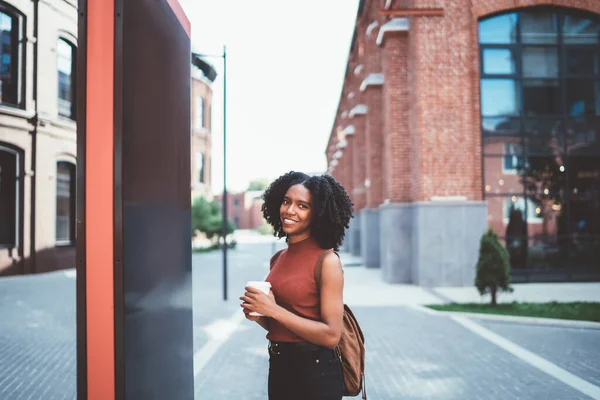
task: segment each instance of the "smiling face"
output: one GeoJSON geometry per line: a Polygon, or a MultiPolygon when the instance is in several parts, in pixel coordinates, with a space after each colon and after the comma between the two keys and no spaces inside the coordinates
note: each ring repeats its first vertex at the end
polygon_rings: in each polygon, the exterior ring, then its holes
{"type": "Polygon", "coordinates": [[[301,184],[297,184],[290,187],[286,193],[280,207],[280,217],[283,230],[288,236],[290,243],[298,242],[311,236],[310,225],[312,214],[311,194],[309,190],[301,184]]]}

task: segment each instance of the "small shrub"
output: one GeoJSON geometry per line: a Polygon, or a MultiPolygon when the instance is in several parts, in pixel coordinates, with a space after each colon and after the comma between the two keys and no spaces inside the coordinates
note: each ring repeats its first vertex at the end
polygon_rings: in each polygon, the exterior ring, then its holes
{"type": "Polygon", "coordinates": [[[510,287],[510,268],[509,255],[506,249],[500,242],[496,233],[490,228],[482,237],[480,242],[479,257],[477,264],[477,268],[475,281],[475,285],[481,295],[488,293],[491,295],[491,306],[497,305],[497,293],[499,290],[509,292],[513,290],[510,287]]]}

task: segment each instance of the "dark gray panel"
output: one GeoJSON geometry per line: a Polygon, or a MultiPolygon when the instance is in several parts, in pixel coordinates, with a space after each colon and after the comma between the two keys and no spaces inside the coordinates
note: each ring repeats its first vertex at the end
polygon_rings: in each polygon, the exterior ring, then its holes
{"type": "MultiPolygon", "coordinates": [[[[191,52],[189,38],[166,0],[151,1],[141,0],[124,2],[123,39],[123,100],[121,158],[116,154],[116,168],[121,161],[122,187],[123,314],[122,318],[125,396],[127,400],[176,399],[193,399],[193,335],[191,273],[190,154],[190,85],[191,52]]],[[[119,192],[117,176],[115,193],[119,192]]]]}

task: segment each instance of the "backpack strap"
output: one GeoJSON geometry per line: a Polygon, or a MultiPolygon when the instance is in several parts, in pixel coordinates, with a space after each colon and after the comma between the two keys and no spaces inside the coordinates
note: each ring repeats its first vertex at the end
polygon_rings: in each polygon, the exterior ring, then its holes
{"type": "Polygon", "coordinates": [[[280,250],[273,255],[270,260],[270,270],[272,269],[275,263],[281,254],[285,249],[281,249],[283,250],[280,250]]]}
{"type": "Polygon", "coordinates": [[[321,281],[323,262],[324,258],[330,253],[334,253],[339,257],[340,257],[338,253],[336,251],[332,250],[324,250],[319,256],[317,260],[314,272],[314,277],[317,284],[317,286],[320,290],[321,285],[321,281]]]}

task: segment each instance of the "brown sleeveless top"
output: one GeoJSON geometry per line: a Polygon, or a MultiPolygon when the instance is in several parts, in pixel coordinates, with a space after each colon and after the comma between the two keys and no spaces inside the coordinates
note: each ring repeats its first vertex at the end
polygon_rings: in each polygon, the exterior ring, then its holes
{"type": "MultiPolygon", "coordinates": [[[[299,242],[288,244],[288,248],[281,251],[271,265],[271,270],[265,281],[271,282],[271,289],[278,305],[295,314],[304,318],[321,321],[320,296],[315,279],[315,267],[319,256],[324,251],[312,237],[299,242]]],[[[304,340],[275,320],[271,318],[267,340],[282,342],[303,342],[304,340]]]]}

